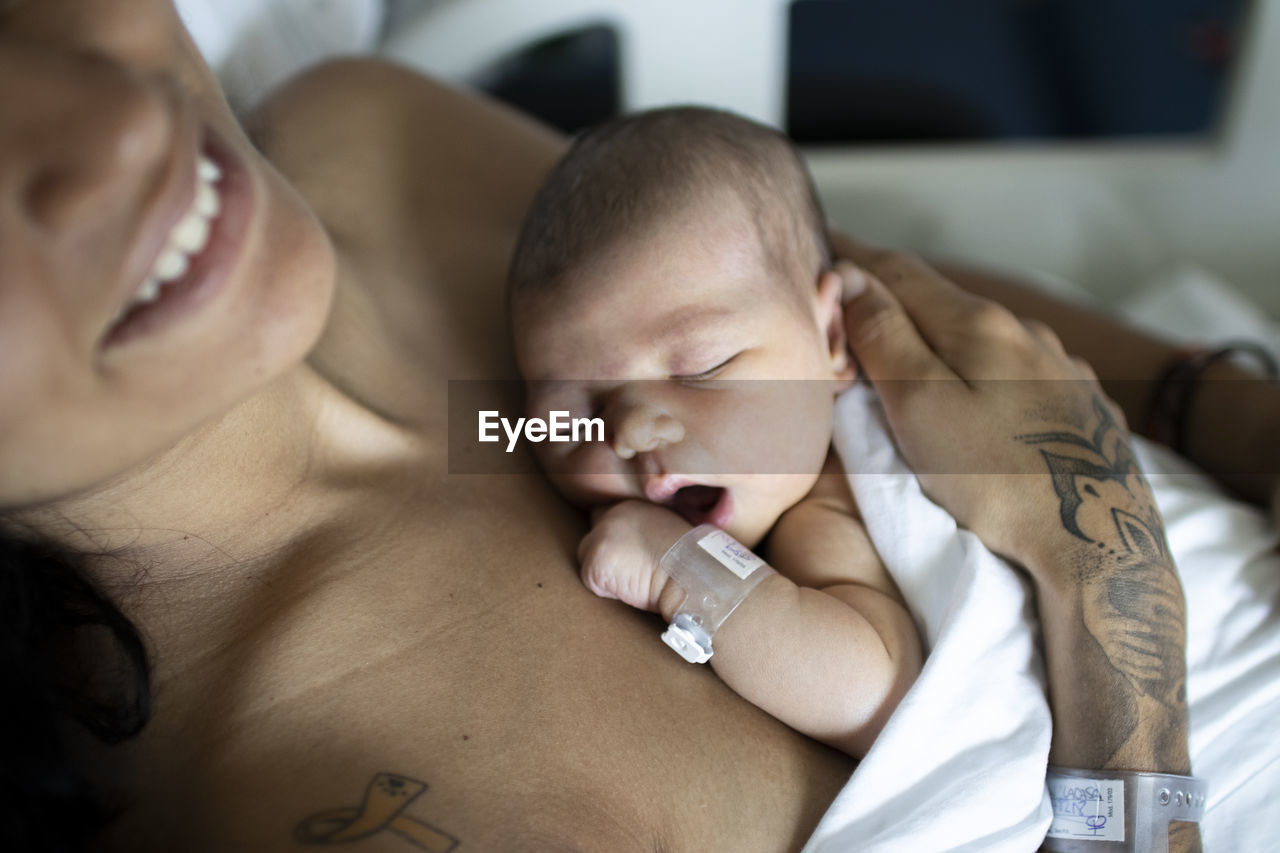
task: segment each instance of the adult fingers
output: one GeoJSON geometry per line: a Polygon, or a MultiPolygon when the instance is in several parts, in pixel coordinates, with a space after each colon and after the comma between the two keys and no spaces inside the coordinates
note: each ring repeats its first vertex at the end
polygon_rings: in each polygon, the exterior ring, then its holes
{"type": "Polygon", "coordinates": [[[969,301],[978,299],[960,288],[912,253],[873,245],[841,235],[840,239],[834,242],[838,257],[846,259],[875,276],[892,289],[904,303],[917,298],[936,297],[939,293],[969,301]]]}
{"type": "Polygon", "coordinates": [[[1083,358],[1076,356],[1067,356],[1077,373],[1085,379],[1094,383],[1098,383],[1098,378],[1091,364],[1083,358]]]}
{"type": "Polygon", "coordinates": [[[848,265],[840,265],[846,297],[844,316],[849,347],[867,377],[876,388],[877,392],[892,410],[912,383],[901,380],[956,380],[956,376],[929,346],[900,301],[876,278],[848,265]]]}
{"type": "Polygon", "coordinates": [[[1067,356],[1080,382],[1085,383],[1090,386],[1097,399],[1101,401],[1108,409],[1115,423],[1123,430],[1128,431],[1129,427],[1127,416],[1122,407],[1108,396],[1103,389],[1092,366],[1083,358],[1076,356],[1067,356]]]}
{"type": "MultiPolygon", "coordinates": [[[[873,246],[841,235],[840,239],[833,238],[834,245],[843,257],[884,284],[901,304],[928,345],[954,369],[960,372],[959,365],[951,364],[951,360],[971,355],[967,352],[953,352],[957,341],[968,342],[977,318],[990,312],[993,304],[960,288],[919,258],[909,253],[873,246]]],[[[968,344],[961,344],[964,351],[968,344]]]]}
{"type": "Polygon", "coordinates": [[[1047,349],[1057,355],[1066,358],[1067,354],[1060,339],[1050,326],[1033,318],[1021,318],[1021,322],[1028,333],[1047,349]]]}

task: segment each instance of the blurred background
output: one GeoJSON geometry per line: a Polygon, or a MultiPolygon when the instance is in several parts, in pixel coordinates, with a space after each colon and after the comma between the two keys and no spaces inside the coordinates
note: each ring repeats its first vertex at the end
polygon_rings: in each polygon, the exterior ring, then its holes
{"type": "Polygon", "coordinates": [[[269,0],[178,0],[180,9],[239,109],[245,109],[288,73],[333,54],[373,51],[462,85],[478,88],[570,133],[624,111],[669,103],[704,103],[729,108],[781,128],[803,146],[832,220],[858,236],[931,254],[1014,270],[1180,335],[1206,338],[1245,333],[1280,343],[1273,317],[1280,317],[1280,96],[1280,2],[1276,0],[269,0]]]}

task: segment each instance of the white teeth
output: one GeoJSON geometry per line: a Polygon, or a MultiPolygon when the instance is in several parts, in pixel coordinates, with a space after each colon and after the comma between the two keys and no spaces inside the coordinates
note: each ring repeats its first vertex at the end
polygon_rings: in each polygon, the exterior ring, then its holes
{"type": "Polygon", "coordinates": [[[158,296],[160,288],[160,282],[154,278],[148,278],[136,294],[135,301],[144,303],[152,301],[158,296]]]}
{"type": "Polygon", "coordinates": [[[204,250],[211,234],[211,222],[220,212],[220,196],[213,184],[222,178],[222,170],[213,161],[202,155],[197,160],[197,176],[195,197],[185,215],[173,226],[168,235],[165,248],[160,252],[150,272],[133,296],[130,302],[121,312],[121,317],[134,307],[154,301],[160,294],[163,285],[181,278],[189,269],[191,257],[204,250]]]}
{"type": "Polygon", "coordinates": [[[176,246],[169,245],[161,254],[154,267],[152,274],[162,282],[168,282],[180,278],[186,271],[189,265],[188,255],[176,246]]]}
{"type": "Polygon", "coordinates": [[[194,207],[195,211],[206,217],[214,217],[220,210],[220,201],[217,192],[211,184],[202,179],[198,184],[194,207]]]}
{"type": "Polygon", "coordinates": [[[191,254],[197,253],[203,249],[206,244],[210,231],[210,221],[198,213],[193,211],[186,216],[171,232],[168,239],[170,245],[191,254]]]}
{"type": "Polygon", "coordinates": [[[221,169],[212,161],[203,155],[200,155],[198,159],[197,170],[198,177],[202,180],[212,183],[218,181],[222,175],[221,169]]]}

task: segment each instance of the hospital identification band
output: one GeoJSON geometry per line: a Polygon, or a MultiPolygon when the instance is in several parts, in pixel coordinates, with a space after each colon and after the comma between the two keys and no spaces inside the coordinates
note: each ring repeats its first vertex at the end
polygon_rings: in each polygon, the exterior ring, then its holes
{"type": "Polygon", "coordinates": [[[661,639],[690,663],[705,663],[713,655],[712,638],[722,624],[757,586],[775,572],[757,556],[727,533],[712,525],[703,524],[682,536],[662,557],[659,567],[683,592],[684,596],[661,639]]]}
{"type": "Polygon", "coordinates": [[[1073,769],[1049,766],[1046,780],[1053,810],[1053,819],[1042,849],[1056,853],[1105,853],[1112,850],[1139,853],[1167,853],[1169,825],[1172,821],[1199,822],[1203,817],[1208,785],[1203,781],[1190,776],[1127,771],[1073,769]]]}

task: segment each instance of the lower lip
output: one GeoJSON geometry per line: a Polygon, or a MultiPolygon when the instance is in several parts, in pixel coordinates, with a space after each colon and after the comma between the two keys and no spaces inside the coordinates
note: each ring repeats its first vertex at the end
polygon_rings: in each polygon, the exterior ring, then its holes
{"type": "Polygon", "coordinates": [[[722,529],[727,527],[732,516],[733,508],[731,495],[728,489],[724,489],[719,499],[708,515],[705,522],[722,529]]]}
{"type": "Polygon", "coordinates": [[[156,335],[210,303],[221,291],[236,263],[246,240],[252,216],[254,196],[251,178],[241,158],[211,130],[205,135],[203,151],[223,172],[216,185],[220,199],[220,211],[211,223],[211,231],[207,244],[201,252],[190,257],[188,271],[179,279],[163,284],[156,300],[131,310],[108,334],[102,344],[104,350],[156,335]]]}

